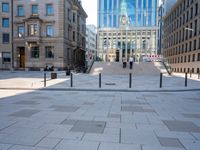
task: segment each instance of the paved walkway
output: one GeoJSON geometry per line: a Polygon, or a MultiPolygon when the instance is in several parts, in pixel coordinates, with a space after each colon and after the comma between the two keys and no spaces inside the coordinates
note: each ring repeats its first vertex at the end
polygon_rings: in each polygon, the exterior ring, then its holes
{"type": "Polygon", "coordinates": [[[0,149],[3,150],[199,150],[200,146],[200,92],[159,93],[145,93],[101,92],[77,92],[55,91],[51,92],[34,90],[30,91],[0,90],[0,149]]]}
{"type": "MultiPolygon", "coordinates": [[[[102,74],[102,78],[101,89],[107,89],[124,90],[183,90],[196,89],[200,89],[200,79],[198,79],[197,75],[192,75],[192,77],[188,76],[188,87],[185,87],[185,74],[173,74],[171,77],[166,74],[163,75],[163,85],[162,89],[160,87],[160,74],[154,75],[138,75],[132,74],[132,85],[131,89],[129,87],[129,74],[123,75],[106,75],[102,74]]],[[[36,89],[44,87],[44,72],[8,72],[0,72],[0,88],[31,88],[36,89]]],[[[99,75],[82,74],[78,74],[74,73],[73,76],[73,89],[86,89],[90,90],[99,89],[99,75]]],[[[58,78],[54,80],[50,80],[50,72],[47,72],[47,89],[67,89],[71,88],[70,85],[70,76],[66,76],[65,72],[58,72],[58,78]]]]}
{"type": "Polygon", "coordinates": [[[108,92],[98,90],[98,76],[93,75],[75,74],[73,79],[74,83],[74,91],[70,91],[70,78],[65,76],[65,72],[58,72],[58,79],[50,80],[50,73],[47,74],[47,91],[39,90],[44,86],[43,77],[43,72],[0,72],[0,150],[199,150],[200,146],[200,90],[183,92],[185,90],[195,89],[199,89],[200,82],[195,74],[188,81],[188,87],[184,87],[184,74],[175,74],[171,76],[164,75],[162,92],[159,87],[159,76],[133,76],[132,86],[131,90],[138,90],[139,92],[131,92],[128,86],[128,75],[102,75],[102,90],[111,90],[108,92]],[[153,92],[142,92],[144,90],[150,90],[153,92]],[[168,90],[175,90],[172,92],[165,92],[168,90]],[[86,89],[89,91],[81,91],[81,89],[86,89]],[[176,90],[183,90],[182,92],[176,92],[176,90]],[[27,90],[21,90],[18,88],[24,88],[27,90]],[[119,92],[125,90],[130,92],[119,92]],[[111,91],[112,88],[117,91],[111,91]],[[16,90],[9,88],[16,88],[16,90]],[[27,89],[32,88],[32,90],[27,89]]]}

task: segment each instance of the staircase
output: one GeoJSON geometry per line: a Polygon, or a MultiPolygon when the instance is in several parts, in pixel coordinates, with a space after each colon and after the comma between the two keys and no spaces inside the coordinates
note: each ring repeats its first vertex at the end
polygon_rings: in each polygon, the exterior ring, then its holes
{"type": "Polygon", "coordinates": [[[133,63],[133,69],[130,70],[129,68],[129,64],[127,62],[127,67],[125,68],[122,67],[122,63],[118,62],[108,62],[110,63],[102,62],[94,62],[93,66],[89,74],[96,75],[100,73],[101,73],[105,75],[126,75],[130,73],[134,74],[135,75],[157,75],[161,72],[165,73],[167,72],[165,68],[161,62],[147,62],[133,63]]]}

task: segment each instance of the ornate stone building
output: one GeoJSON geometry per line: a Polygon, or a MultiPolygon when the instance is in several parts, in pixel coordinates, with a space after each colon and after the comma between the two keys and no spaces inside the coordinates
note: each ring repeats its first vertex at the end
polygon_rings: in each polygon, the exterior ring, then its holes
{"type": "Polygon", "coordinates": [[[200,71],[200,1],[198,0],[178,0],[171,10],[168,12],[164,18],[164,49],[163,54],[166,59],[171,65],[173,71],[176,72],[189,72],[191,71],[195,73],[200,71]]]}
{"type": "MultiPolygon", "coordinates": [[[[13,38],[13,54],[12,52],[13,57],[10,62],[14,66],[10,65],[15,69],[38,70],[42,70],[46,66],[53,66],[57,69],[64,69],[68,66],[84,66],[85,60],[85,49],[86,27],[86,21],[87,15],[83,9],[80,2],[77,0],[47,0],[43,1],[37,0],[33,1],[21,0],[10,0],[9,5],[13,3],[13,7],[9,11],[11,18],[11,22],[9,28],[13,32],[13,36],[9,36],[13,38]]],[[[4,0],[0,0],[1,4],[2,2],[4,0]]]]}

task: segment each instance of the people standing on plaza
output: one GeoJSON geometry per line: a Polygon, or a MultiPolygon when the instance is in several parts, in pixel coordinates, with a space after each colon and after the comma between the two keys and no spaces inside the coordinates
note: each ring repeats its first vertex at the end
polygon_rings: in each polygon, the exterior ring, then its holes
{"type": "Polygon", "coordinates": [[[132,69],[133,61],[133,57],[131,55],[129,58],[130,69],[132,69]]]}
{"type": "Polygon", "coordinates": [[[123,68],[126,68],[126,58],[124,56],[122,59],[123,64],[123,68]]]}

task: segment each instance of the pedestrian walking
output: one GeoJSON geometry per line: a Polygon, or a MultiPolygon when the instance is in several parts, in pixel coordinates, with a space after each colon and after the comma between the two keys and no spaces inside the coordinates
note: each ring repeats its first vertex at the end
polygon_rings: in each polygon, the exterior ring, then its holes
{"type": "Polygon", "coordinates": [[[129,60],[130,69],[132,69],[133,61],[133,57],[131,56],[130,55],[129,60]]]}
{"type": "Polygon", "coordinates": [[[126,58],[124,56],[122,59],[123,64],[123,68],[126,68],[126,58]]]}

